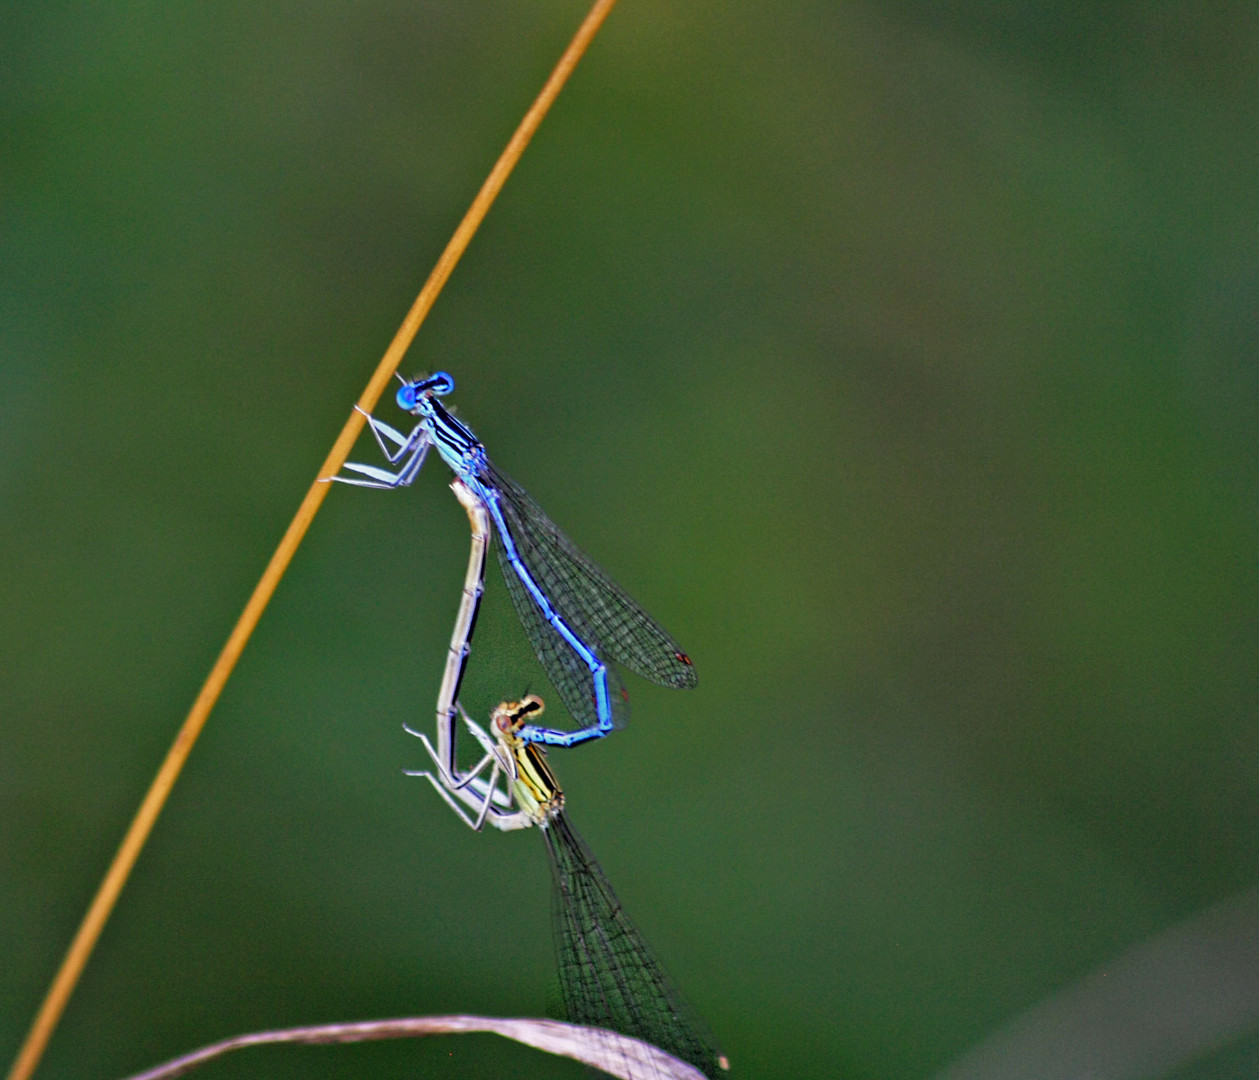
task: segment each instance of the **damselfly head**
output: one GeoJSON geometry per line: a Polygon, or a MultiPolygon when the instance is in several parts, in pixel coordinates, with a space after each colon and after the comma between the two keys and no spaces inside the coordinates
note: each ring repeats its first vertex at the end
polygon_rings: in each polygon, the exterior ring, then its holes
{"type": "Polygon", "coordinates": [[[505,734],[514,735],[525,725],[530,717],[540,714],[544,711],[544,703],[540,697],[530,694],[518,702],[503,702],[493,710],[491,717],[492,725],[495,729],[505,734]]]}
{"type": "Polygon", "coordinates": [[[411,381],[403,383],[396,395],[397,405],[405,411],[415,413],[421,398],[432,395],[445,396],[454,390],[454,381],[452,376],[445,372],[438,372],[428,376],[420,376],[411,381]]]}

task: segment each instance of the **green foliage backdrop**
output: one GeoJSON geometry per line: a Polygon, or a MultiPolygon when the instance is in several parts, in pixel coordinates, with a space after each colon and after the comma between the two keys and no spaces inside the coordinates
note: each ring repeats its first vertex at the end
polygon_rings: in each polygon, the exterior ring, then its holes
{"type": "MultiPolygon", "coordinates": [[[[1131,945],[1259,879],[1259,582],[1259,160],[1259,24],[1253,4],[621,2],[517,171],[421,334],[407,367],[453,371],[459,408],[507,471],[689,648],[701,685],[685,696],[631,681],[633,724],[606,742],[552,757],[581,828],[640,926],[735,1061],[736,1077],[925,1078],[1005,1021],[1131,945]]],[[[3,5],[0,29],[0,1055],[9,1060],[138,799],[345,414],[478,184],[585,11],[580,1],[383,3],[3,5]]],[[[194,754],[50,1048],[45,1076],[113,1077],[227,1034],[276,1025],[434,1012],[541,1013],[552,966],[544,847],[538,835],[473,836],[403,770],[424,760],[401,723],[428,725],[467,550],[466,523],[435,460],[410,492],[332,492],[194,754]]],[[[208,1076],[579,1076],[579,1070],[488,1039],[270,1052],[216,1066],[208,1076]]],[[[464,700],[472,712],[544,684],[494,580],[464,700]]]]}

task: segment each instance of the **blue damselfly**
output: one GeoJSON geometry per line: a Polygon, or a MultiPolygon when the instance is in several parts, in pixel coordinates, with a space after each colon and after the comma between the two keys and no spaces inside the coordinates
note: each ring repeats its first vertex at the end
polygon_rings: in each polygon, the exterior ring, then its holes
{"type": "Polygon", "coordinates": [[[437,399],[453,391],[453,377],[443,372],[402,384],[396,396],[398,406],[419,419],[407,436],[370,415],[366,419],[394,472],[371,465],[347,463],[345,467],[360,476],[332,478],[345,483],[372,488],[394,488],[411,485],[419,473],[429,448],[434,446],[473,499],[481,501],[498,537],[500,565],[514,606],[538,658],[579,728],[568,731],[527,724],[519,734],[525,741],[570,746],[608,733],[626,719],[629,699],[610,661],[617,661],[643,677],[664,686],[687,689],[697,684],[694,668],[672,637],[556,526],[522,488],[495,467],[474,434],[437,399]]]}

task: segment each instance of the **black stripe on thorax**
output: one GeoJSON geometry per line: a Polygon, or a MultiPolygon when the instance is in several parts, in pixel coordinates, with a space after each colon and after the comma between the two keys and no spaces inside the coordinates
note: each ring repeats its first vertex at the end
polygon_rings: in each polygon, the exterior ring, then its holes
{"type": "Polygon", "coordinates": [[[429,405],[433,414],[433,425],[434,439],[461,456],[480,447],[480,444],[470,429],[453,416],[440,402],[430,399],[429,405]]]}

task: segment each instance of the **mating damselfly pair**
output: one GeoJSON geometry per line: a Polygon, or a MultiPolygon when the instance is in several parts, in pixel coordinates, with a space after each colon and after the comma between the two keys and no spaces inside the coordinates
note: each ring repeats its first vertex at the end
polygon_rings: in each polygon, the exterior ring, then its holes
{"type": "Polygon", "coordinates": [[[570,1021],[606,1028],[651,1042],[712,1076],[729,1067],[661,971],[616,898],[596,861],[568,823],[562,791],[547,763],[543,745],[570,747],[605,735],[626,720],[629,700],[614,666],[614,661],[661,685],[687,689],[697,682],[691,662],[672,637],[556,526],[521,487],[493,466],[477,437],[437,399],[453,391],[453,378],[441,372],[403,384],[396,396],[398,406],[419,419],[408,435],[367,415],[376,442],[395,471],[354,462],[345,467],[357,475],[334,478],[363,488],[398,488],[413,484],[432,446],[455,473],[451,487],[468,514],[472,537],[469,561],[437,703],[436,746],[416,730],[437,769],[419,772],[468,825],[509,830],[538,825],[546,837],[556,891],[556,936],[565,1013],[570,1021]],[[544,706],[536,695],[501,704],[491,715],[492,737],[464,713],[458,699],[484,585],[484,566],[492,533],[498,536],[500,564],[512,603],[538,658],[578,727],[561,730],[536,724],[544,706]],[[476,766],[464,772],[457,762],[457,715],[484,753],[476,766]]]}

